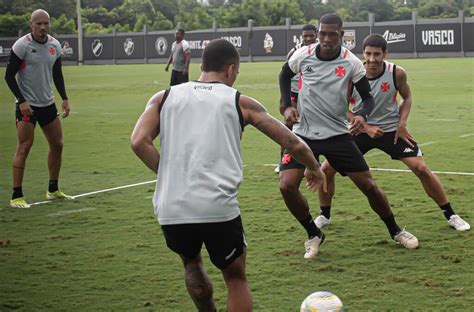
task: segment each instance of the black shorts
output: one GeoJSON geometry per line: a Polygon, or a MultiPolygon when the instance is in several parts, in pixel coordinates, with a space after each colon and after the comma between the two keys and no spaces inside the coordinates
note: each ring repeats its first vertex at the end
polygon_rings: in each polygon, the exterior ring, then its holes
{"type": "Polygon", "coordinates": [[[35,126],[37,121],[42,128],[47,125],[54,121],[57,117],[59,115],[55,103],[52,104],[45,107],[41,107],[31,106],[33,110],[33,115],[30,116],[22,114],[19,108],[19,104],[16,104],[16,123],[21,121],[30,122],[35,126]]]}
{"type": "Polygon", "coordinates": [[[240,215],[236,218],[227,222],[209,223],[183,224],[171,225],[162,225],[162,229],[165,237],[168,248],[175,252],[188,258],[193,258],[197,256],[201,249],[204,242],[210,258],[210,259],[215,266],[222,270],[232,263],[236,259],[241,256],[246,245],[243,228],[240,215]]]}
{"type": "Polygon", "coordinates": [[[359,148],[362,154],[365,154],[372,149],[376,148],[381,150],[387,154],[393,159],[397,159],[411,157],[422,156],[422,152],[416,144],[414,147],[409,146],[404,140],[398,138],[397,144],[393,144],[396,131],[384,133],[381,137],[375,139],[371,137],[364,133],[354,137],[355,142],[359,148]]]}
{"type": "MultiPolygon", "coordinates": [[[[308,145],[319,162],[319,155],[324,155],[333,168],[342,175],[346,175],[347,172],[361,172],[368,171],[369,168],[362,154],[349,134],[344,134],[322,140],[311,140],[301,137],[308,145]]],[[[285,151],[280,164],[280,171],[289,169],[304,168],[304,166],[296,161],[290,154],[285,151]]]]}
{"type": "Polygon", "coordinates": [[[189,73],[188,73],[184,75],[183,72],[174,70],[172,70],[170,84],[170,86],[178,85],[189,81],[189,73]]]}
{"type": "Polygon", "coordinates": [[[299,93],[297,92],[295,92],[291,91],[290,94],[290,98],[292,102],[297,103],[299,93]]]}

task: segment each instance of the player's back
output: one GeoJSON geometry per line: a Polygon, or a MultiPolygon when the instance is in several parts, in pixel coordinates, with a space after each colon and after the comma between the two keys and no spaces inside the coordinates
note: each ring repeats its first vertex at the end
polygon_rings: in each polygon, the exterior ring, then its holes
{"type": "Polygon", "coordinates": [[[227,221],[237,217],[240,213],[237,200],[237,189],[242,179],[242,166],[240,140],[242,129],[240,106],[238,105],[239,95],[238,91],[221,83],[188,82],[171,88],[161,107],[160,116],[160,162],[157,185],[154,199],[155,209],[160,224],[219,222],[227,221]]]}

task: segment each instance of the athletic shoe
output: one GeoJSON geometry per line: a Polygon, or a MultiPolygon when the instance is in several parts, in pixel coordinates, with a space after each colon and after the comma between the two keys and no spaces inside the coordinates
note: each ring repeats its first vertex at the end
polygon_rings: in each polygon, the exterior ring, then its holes
{"type": "Polygon", "coordinates": [[[397,242],[401,244],[406,248],[412,250],[416,249],[419,246],[417,238],[414,235],[403,229],[394,236],[393,239],[397,242]]]}
{"type": "Polygon", "coordinates": [[[323,232],[321,237],[316,236],[311,239],[306,240],[304,244],[305,245],[305,249],[306,251],[304,257],[306,259],[311,259],[315,257],[319,254],[319,249],[320,245],[324,242],[325,238],[325,236],[323,232]]]}
{"type": "Polygon", "coordinates": [[[278,174],[280,171],[280,167],[281,166],[277,165],[274,170],[274,172],[278,174]]]}
{"type": "Polygon", "coordinates": [[[17,198],[10,200],[10,207],[13,208],[31,208],[31,207],[26,201],[24,197],[20,197],[18,198],[17,198]]]}
{"type": "Polygon", "coordinates": [[[448,221],[448,225],[452,227],[458,231],[466,231],[470,229],[470,225],[465,221],[458,215],[452,215],[448,221]]]}
{"type": "Polygon", "coordinates": [[[331,218],[327,218],[323,215],[319,215],[314,221],[317,227],[320,229],[324,228],[326,226],[331,224],[331,218]]]}
{"type": "Polygon", "coordinates": [[[64,194],[62,191],[58,190],[54,192],[51,192],[47,191],[46,194],[46,198],[49,200],[71,200],[75,197],[64,194]]]}

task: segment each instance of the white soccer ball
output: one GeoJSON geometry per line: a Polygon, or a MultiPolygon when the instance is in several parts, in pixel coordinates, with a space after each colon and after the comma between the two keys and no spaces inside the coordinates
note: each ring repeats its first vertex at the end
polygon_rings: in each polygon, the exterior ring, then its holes
{"type": "Polygon", "coordinates": [[[329,292],[325,291],[319,291],[313,293],[306,297],[302,303],[300,308],[300,312],[344,312],[343,304],[341,300],[335,295],[329,292]]]}

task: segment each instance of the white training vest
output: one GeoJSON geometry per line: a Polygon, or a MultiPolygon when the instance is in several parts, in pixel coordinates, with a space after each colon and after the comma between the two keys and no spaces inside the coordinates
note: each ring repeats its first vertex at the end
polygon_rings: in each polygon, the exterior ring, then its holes
{"type": "Polygon", "coordinates": [[[237,199],[237,191],[243,177],[240,140],[243,128],[242,116],[238,102],[240,94],[237,90],[221,83],[205,83],[194,81],[171,87],[168,95],[162,104],[160,115],[160,160],[156,188],[153,200],[155,214],[160,225],[176,224],[222,222],[232,220],[241,214],[237,199]]]}
{"type": "MultiPolygon", "coordinates": [[[[368,124],[377,126],[386,132],[396,131],[398,127],[399,117],[399,107],[397,97],[398,92],[396,82],[396,65],[390,62],[384,61],[384,71],[377,77],[369,78],[373,97],[375,102],[374,108],[366,120],[368,124]]],[[[358,93],[355,89],[351,99],[351,104],[355,105],[351,109],[354,113],[361,109],[362,101],[358,93]]]]}

